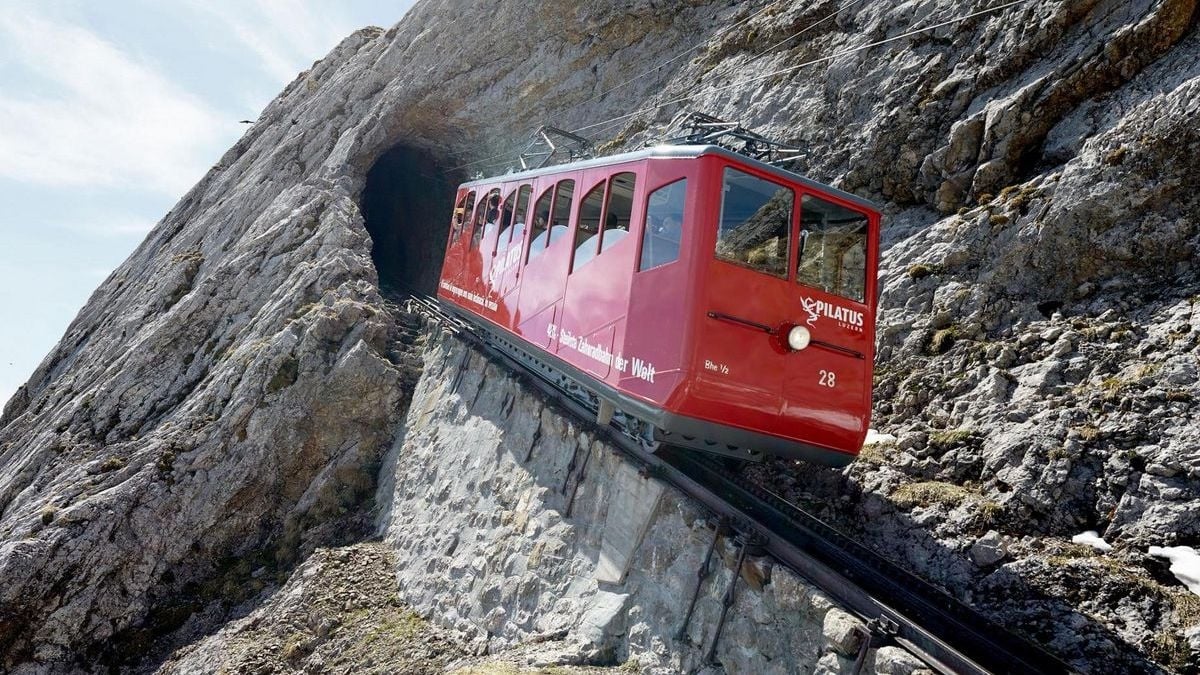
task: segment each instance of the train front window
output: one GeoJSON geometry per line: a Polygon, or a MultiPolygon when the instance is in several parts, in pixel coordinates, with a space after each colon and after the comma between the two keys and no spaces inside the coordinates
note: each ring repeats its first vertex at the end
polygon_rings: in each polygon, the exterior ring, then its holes
{"type": "Polygon", "coordinates": [[[715,250],[716,258],[780,277],[786,277],[794,197],[792,189],[729,167],[724,169],[724,178],[721,217],[715,250]]]}
{"type": "Polygon", "coordinates": [[[648,195],[645,227],[643,235],[641,256],[639,270],[643,271],[673,262],[678,259],[684,219],[684,209],[687,186],[687,179],[680,179],[655,190],[648,195]]]}
{"type": "Polygon", "coordinates": [[[866,246],[869,220],[865,214],[810,195],[805,195],[801,202],[801,236],[798,248],[797,282],[864,303],[866,279],[866,246]]]}

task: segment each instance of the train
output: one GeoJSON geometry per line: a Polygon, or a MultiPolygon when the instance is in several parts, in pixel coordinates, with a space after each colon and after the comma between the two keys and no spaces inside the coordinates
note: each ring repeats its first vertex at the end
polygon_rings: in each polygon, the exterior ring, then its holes
{"type": "Polygon", "coordinates": [[[650,445],[665,443],[749,461],[772,455],[841,467],[853,460],[863,445],[871,415],[880,212],[872,202],[720,145],[667,145],[466,182],[457,188],[437,295],[442,304],[519,351],[526,361],[555,374],[595,402],[599,421],[609,423],[615,415],[650,445]]]}

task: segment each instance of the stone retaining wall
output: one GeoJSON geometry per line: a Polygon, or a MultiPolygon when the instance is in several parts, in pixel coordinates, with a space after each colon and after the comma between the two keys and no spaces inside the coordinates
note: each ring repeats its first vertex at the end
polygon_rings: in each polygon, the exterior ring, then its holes
{"type": "MultiPolygon", "coordinates": [[[[676,639],[698,571],[714,532],[710,517],[687,498],[656,480],[642,477],[615,449],[596,439],[524,386],[514,376],[456,340],[433,335],[404,429],[389,456],[381,477],[380,528],[395,553],[401,598],[431,620],[473,637],[480,651],[496,651],[529,642],[546,641],[546,648],[533,653],[535,663],[637,664],[658,672],[692,671],[701,665],[721,610],[721,599],[733,575],[738,549],[732,541],[721,539],[714,555],[715,573],[706,580],[684,640],[676,639]]],[[[858,648],[857,623],[826,595],[768,559],[751,559],[746,565],[716,655],[727,672],[762,673],[850,672],[858,648]]],[[[884,672],[911,672],[916,665],[894,650],[882,650],[884,672]]]]}

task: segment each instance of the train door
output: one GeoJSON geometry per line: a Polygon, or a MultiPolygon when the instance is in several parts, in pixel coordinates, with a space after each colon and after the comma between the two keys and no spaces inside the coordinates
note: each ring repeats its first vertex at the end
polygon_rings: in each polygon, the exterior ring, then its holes
{"type": "MultiPolygon", "coordinates": [[[[510,328],[516,328],[513,319],[517,310],[517,291],[522,258],[525,246],[528,216],[533,198],[533,184],[528,181],[517,186],[513,201],[511,222],[506,222],[498,236],[493,276],[502,324],[510,328]]],[[[504,212],[508,213],[508,203],[506,199],[504,212]]]]}
{"type": "Polygon", "coordinates": [[[452,215],[452,220],[447,242],[440,288],[451,297],[458,298],[463,289],[462,282],[466,257],[464,235],[474,214],[477,193],[472,189],[464,190],[460,189],[452,215]]]}
{"type": "Polygon", "coordinates": [[[800,204],[800,235],[795,245],[795,270],[793,311],[796,325],[804,326],[810,336],[808,347],[788,355],[781,418],[785,433],[825,446],[855,453],[860,448],[869,422],[874,326],[874,276],[876,247],[872,233],[877,232],[877,216],[855,205],[840,202],[828,195],[805,193],[800,204]]]}
{"type": "Polygon", "coordinates": [[[737,425],[756,430],[770,430],[777,426],[788,352],[776,332],[794,316],[795,286],[789,278],[790,243],[796,238],[795,212],[799,197],[795,187],[767,173],[713,161],[719,173],[713,177],[717,212],[714,222],[706,223],[706,243],[697,254],[705,261],[704,295],[698,307],[697,344],[692,367],[695,385],[690,391],[689,414],[706,419],[734,420],[737,425]]]}
{"type": "Polygon", "coordinates": [[[556,182],[539,181],[544,187],[531,212],[525,262],[521,274],[517,313],[518,333],[528,341],[554,351],[558,306],[563,296],[572,239],[569,235],[573,222],[573,205],[577,173],[554,176],[556,182]]]}
{"type": "Polygon", "coordinates": [[[481,236],[477,244],[481,265],[480,286],[484,295],[494,300],[494,293],[492,281],[498,233],[505,216],[504,209],[506,205],[502,200],[507,186],[492,188],[487,199],[488,204],[481,236]]]}
{"type": "Polygon", "coordinates": [[[653,159],[646,162],[638,199],[638,213],[630,234],[638,245],[624,335],[618,335],[615,344],[623,359],[618,376],[621,389],[638,397],[669,406],[684,376],[684,355],[692,343],[688,327],[689,307],[694,303],[694,255],[690,252],[704,216],[702,194],[697,164],[694,160],[672,159],[653,159]]]}
{"type": "Polygon", "coordinates": [[[624,366],[623,355],[614,346],[614,339],[623,328],[637,248],[637,238],[629,236],[637,191],[637,175],[630,165],[591,170],[582,174],[579,185],[582,196],[578,203],[570,266],[559,329],[558,356],[600,378],[606,378],[613,369],[620,371],[624,366]]]}
{"type": "Polygon", "coordinates": [[[488,247],[490,241],[494,243],[496,224],[499,218],[501,203],[501,192],[499,187],[480,189],[481,194],[471,220],[468,232],[464,233],[465,251],[464,277],[461,284],[469,293],[467,297],[476,310],[490,317],[495,305],[487,299],[486,277],[491,261],[491,251],[488,247]]]}

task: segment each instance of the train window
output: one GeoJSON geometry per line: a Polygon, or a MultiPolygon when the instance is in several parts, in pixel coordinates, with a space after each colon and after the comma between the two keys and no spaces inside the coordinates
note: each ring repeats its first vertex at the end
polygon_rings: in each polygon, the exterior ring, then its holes
{"type": "Polygon", "coordinates": [[[646,226],[643,233],[640,270],[646,270],[678,260],[684,217],[684,206],[687,187],[687,179],[680,179],[655,190],[647,197],[646,226]]]}
{"type": "Polygon", "coordinates": [[[548,246],[548,222],[550,218],[550,212],[553,195],[553,188],[547,188],[537,201],[531,215],[530,234],[531,240],[527,261],[533,259],[548,246]]]}
{"type": "Polygon", "coordinates": [[[511,190],[505,200],[501,211],[501,215],[499,225],[499,231],[494,252],[499,253],[508,249],[511,225],[513,218],[514,200],[516,196],[516,190],[511,190]]]}
{"type": "Polygon", "coordinates": [[[865,214],[810,195],[805,195],[801,201],[801,231],[797,259],[797,281],[859,302],[864,302],[866,277],[866,251],[868,220],[865,214]]]}
{"type": "Polygon", "coordinates": [[[464,230],[464,224],[471,216],[475,202],[475,194],[472,190],[459,202],[454,211],[451,233],[451,242],[456,241],[464,230]]]}
{"type": "Polygon", "coordinates": [[[749,267],[756,270],[781,277],[786,277],[794,199],[794,190],[728,167],[724,171],[722,207],[715,253],[717,258],[749,267]]]}
{"type": "Polygon", "coordinates": [[[514,223],[511,234],[511,240],[512,244],[518,245],[523,241],[526,225],[526,218],[532,191],[532,186],[527,184],[520,187],[518,194],[515,213],[514,214],[514,223]]]}
{"type": "Polygon", "coordinates": [[[575,180],[563,180],[558,182],[556,187],[554,212],[551,224],[549,240],[547,246],[551,245],[562,237],[566,235],[568,231],[575,180]]]}
{"type": "Polygon", "coordinates": [[[604,217],[603,250],[607,249],[618,242],[628,234],[632,211],[633,195],[636,179],[636,174],[629,172],[615,174],[610,181],[609,195],[604,217]]]}
{"type": "Polygon", "coordinates": [[[481,241],[486,233],[485,227],[494,227],[499,217],[500,201],[500,192],[498,188],[491,190],[485,198],[481,200],[477,209],[472,227],[472,237],[470,249],[478,248],[481,241]]]}
{"type": "Polygon", "coordinates": [[[577,220],[573,265],[572,269],[577,269],[592,259],[598,252],[600,240],[600,227],[606,183],[602,181],[586,194],[581,203],[577,220]]]}

